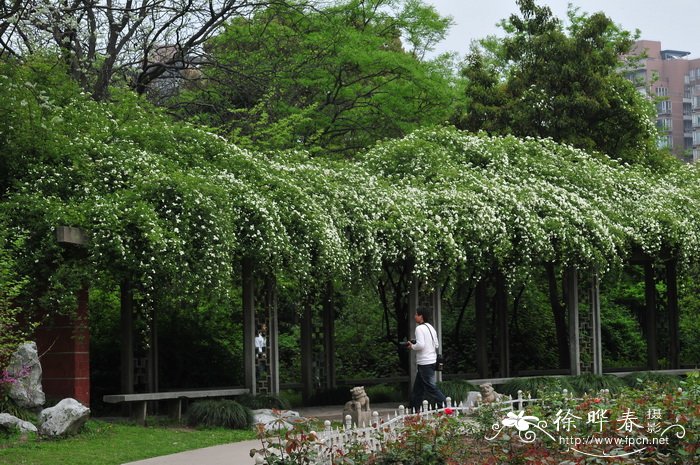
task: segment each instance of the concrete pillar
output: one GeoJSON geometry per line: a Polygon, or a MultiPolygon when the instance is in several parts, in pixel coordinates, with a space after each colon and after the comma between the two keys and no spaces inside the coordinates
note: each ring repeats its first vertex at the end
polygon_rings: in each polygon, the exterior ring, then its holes
{"type": "MultiPolygon", "coordinates": [[[[431,297],[432,301],[433,317],[433,325],[436,330],[437,334],[439,347],[438,352],[444,354],[443,339],[441,305],[441,289],[437,285],[431,297]]],[[[436,379],[438,382],[442,381],[442,372],[438,371],[436,374],[436,379]]]]}
{"type": "Polygon", "coordinates": [[[653,264],[647,260],[644,265],[645,273],[645,303],[646,307],[645,316],[645,324],[647,343],[647,367],[652,370],[658,369],[657,333],[656,312],[656,292],[654,271],[653,264]]]}
{"type": "Polygon", "coordinates": [[[158,347],[159,343],[158,338],[158,316],[157,311],[153,309],[150,332],[151,338],[149,352],[149,357],[150,361],[149,366],[149,371],[148,384],[150,392],[159,392],[159,383],[158,374],[159,368],[158,347]]]}
{"type": "Polygon", "coordinates": [[[489,370],[487,352],[487,299],[487,287],[486,282],[483,278],[476,285],[474,301],[475,303],[476,363],[478,373],[481,378],[487,378],[489,374],[489,370]]]}
{"type": "Polygon", "coordinates": [[[575,376],[581,374],[580,340],[579,321],[578,292],[578,274],[576,268],[568,268],[565,273],[566,285],[566,304],[568,312],[568,330],[570,366],[570,373],[575,376]]]}
{"type": "Polygon", "coordinates": [[[279,330],[278,321],[277,298],[276,284],[274,278],[269,278],[266,283],[267,290],[266,294],[268,314],[268,347],[269,365],[268,365],[270,380],[270,384],[269,388],[271,394],[276,395],[280,393],[279,364],[279,330]]]}
{"type": "MultiPolygon", "coordinates": [[[[418,307],[419,297],[419,284],[417,279],[413,278],[413,281],[411,285],[411,291],[409,297],[409,307],[408,311],[409,329],[409,339],[415,337],[415,333],[416,325],[414,316],[418,307]]],[[[412,391],[417,371],[415,351],[409,350],[409,386],[411,391],[412,391]]]]}
{"type": "Polygon", "coordinates": [[[676,369],[680,368],[680,340],[679,317],[677,279],[677,261],[675,258],[666,262],[666,273],[667,295],[668,308],[669,328],[669,364],[671,369],[676,369]]]}
{"type": "Polygon", "coordinates": [[[120,328],[121,336],[120,340],[121,378],[121,386],[120,393],[125,394],[134,393],[134,322],[133,307],[133,292],[130,280],[126,279],[121,283],[120,294],[120,328]]]}
{"type": "Polygon", "coordinates": [[[303,315],[301,329],[301,357],[302,397],[305,404],[308,402],[313,394],[313,316],[313,309],[311,303],[304,302],[303,315]]]}
{"type": "Polygon", "coordinates": [[[323,324],[324,346],[324,366],[326,374],[325,385],[326,389],[332,389],[336,387],[335,358],[335,323],[334,292],[333,282],[329,281],[326,286],[323,307],[323,324]]]}
{"type": "Polygon", "coordinates": [[[593,368],[593,374],[603,375],[602,349],[601,326],[600,303],[600,298],[599,281],[597,273],[593,273],[591,277],[590,298],[591,329],[592,333],[592,346],[593,368]]]}
{"type": "Polygon", "coordinates": [[[509,339],[509,329],[507,301],[507,293],[505,277],[500,271],[496,271],[496,306],[497,324],[499,351],[499,371],[501,377],[510,377],[510,362],[509,339]]]}
{"type": "Polygon", "coordinates": [[[254,341],[255,335],[255,299],[254,264],[252,259],[245,257],[242,261],[242,294],[243,316],[243,334],[244,356],[244,371],[245,387],[249,389],[251,394],[256,394],[256,365],[254,341]]]}

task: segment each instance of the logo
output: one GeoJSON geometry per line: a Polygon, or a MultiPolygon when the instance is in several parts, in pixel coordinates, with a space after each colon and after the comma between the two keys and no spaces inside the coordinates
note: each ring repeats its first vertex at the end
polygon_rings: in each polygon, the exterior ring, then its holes
{"type": "Polygon", "coordinates": [[[609,410],[602,408],[595,408],[588,411],[584,417],[581,412],[561,409],[549,420],[542,420],[536,416],[526,415],[524,411],[510,412],[500,422],[492,425],[493,436],[485,438],[490,441],[497,439],[505,430],[514,428],[520,440],[525,443],[534,443],[540,434],[542,439],[547,438],[557,445],[566,446],[566,450],[593,457],[606,458],[632,456],[652,446],[668,445],[672,435],[681,440],[686,434],[685,428],[679,424],[668,424],[662,421],[663,416],[661,409],[648,409],[641,418],[632,409],[626,409],[616,418],[609,418],[609,410]],[[616,452],[609,454],[605,452],[592,452],[588,449],[609,448],[616,452]]]}

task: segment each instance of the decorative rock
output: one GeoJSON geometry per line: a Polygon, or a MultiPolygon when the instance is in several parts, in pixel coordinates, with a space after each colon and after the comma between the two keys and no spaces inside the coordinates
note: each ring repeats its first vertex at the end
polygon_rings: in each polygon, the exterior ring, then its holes
{"type": "Polygon", "coordinates": [[[9,395],[19,406],[30,409],[42,406],[46,400],[41,386],[42,370],[37,351],[36,343],[30,342],[21,345],[12,356],[7,371],[10,376],[18,380],[11,384],[9,395]]]}
{"type": "Polygon", "coordinates": [[[32,432],[37,432],[37,428],[31,423],[20,419],[16,417],[6,413],[0,413],[0,427],[5,427],[3,428],[10,429],[17,428],[21,433],[32,432]]]}
{"type": "Polygon", "coordinates": [[[258,409],[252,411],[254,418],[254,424],[264,424],[265,431],[290,430],[293,428],[293,423],[300,420],[300,416],[298,412],[292,411],[280,411],[268,409],[258,409]]]}
{"type": "Polygon", "coordinates": [[[84,406],[74,399],[70,398],[66,398],[53,407],[42,410],[39,416],[39,426],[38,430],[41,435],[53,437],[77,433],[90,416],[90,409],[84,406]]]}

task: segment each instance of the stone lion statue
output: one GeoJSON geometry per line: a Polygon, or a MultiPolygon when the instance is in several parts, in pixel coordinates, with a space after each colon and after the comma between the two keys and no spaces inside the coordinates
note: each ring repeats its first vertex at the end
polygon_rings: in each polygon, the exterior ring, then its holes
{"type": "Polygon", "coordinates": [[[350,389],[352,400],[346,402],[343,411],[343,417],[350,415],[353,423],[359,426],[370,425],[371,417],[369,398],[366,393],[363,386],[357,386],[350,389]]]}
{"type": "Polygon", "coordinates": [[[505,396],[496,392],[493,387],[491,383],[485,383],[480,385],[481,399],[482,403],[491,403],[498,402],[504,400],[505,396]]]}

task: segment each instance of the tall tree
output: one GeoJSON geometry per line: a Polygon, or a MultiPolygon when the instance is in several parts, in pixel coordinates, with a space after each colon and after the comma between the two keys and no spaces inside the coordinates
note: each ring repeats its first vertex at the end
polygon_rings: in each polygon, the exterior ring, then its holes
{"type": "MultiPolygon", "coordinates": [[[[522,137],[530,136],[547,137],[591,152],[596,151],[628,163],[640,163],[656,166],[665,165],[667,158],[656,149],[657,132],[654,126],[655,114],[652,101],[645,98],[621,72],[625,64],[622,57],[629,55],[634,39],[633,35],[621,29],[602,13],[582,14],[573,7],[568,8],[568,28],[545,6],[539,6],[535,0],[517,0],[520,11],[500,23],[507,35],[502,39],[489,38],[481,42],[482,48],[475,47],[467,58],[462,74],[466,81],[465,102],[452,119],[460,129],[483,130],[493,134],[512,134],[522,137]]],[[[566,325],[566,308],[558,292],[560,277],[553,263],[545,263],[552,315],[556,324],[557,343],[561,366],[567,366],[569,349],[566,325]]]]}
{"type": "Polygon", "coordinates": [[[573,7],[569,9],[567,28],[546,6],[540,6],[533,0],[517,0],[521,15],[514,14],[500,23],[507,35],[502,39],[490,38],[468,56],[463,72],[466,82],[466,102],[454,118],[455,124],[462,129],[485,130],[492,133],[547,137],[590,151],[598,151],[626,162],[658,163],[659,159],[655,157],[657,132],[654,126],[654,107],[620,71],[625,64],[621,58],[629,54],[635,37],[617,26],[603,13],[583,14],[573,7]]]}
{"type": "Polygon", "coordinates": [[[180,71],[192,66],[192,61],[203,43],[226,21],[234,15],[248,14],[264,2],[253,0],[68,0],[30,0],[26,2],[4,1],[0,19],[0,54],[23,55],[48,48],[58,50],[70,69],[71,76],[97,100],[107,98],[109,86],[117,76],[124,78],[141,94],[159,77],[169,71],[180,71]]]}
{"type": "Polygon", "coordinates": [[[251,18],[237,18],[229,24],[224,32],[208,43],[208,61],[217,65],[202,67],[201,84],[184,93],[174,102],[185,114],[228,131],[237,143],[261,148],[318,147],[332,151],[350,152],[367,146],[384,137],[399,137],[421,125],[442,122],[448,118],[452,95],[447,68],[437,61],[425,61],[420,58],[444,36],[452,20],[439,16],[434,9],[416,0],[403,1],[387,0],[347,0],[317,11],[300,5],[273,5],[251,18]]]}

